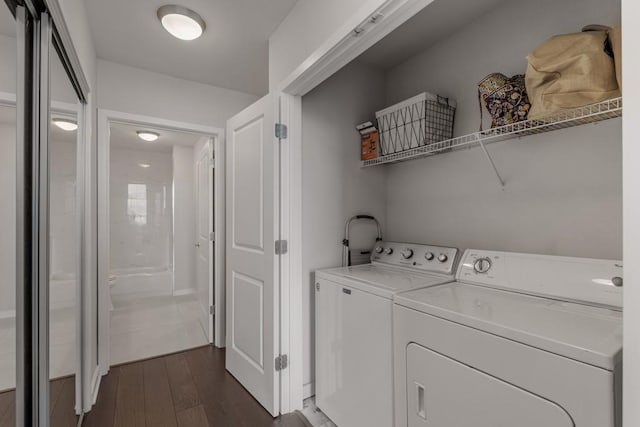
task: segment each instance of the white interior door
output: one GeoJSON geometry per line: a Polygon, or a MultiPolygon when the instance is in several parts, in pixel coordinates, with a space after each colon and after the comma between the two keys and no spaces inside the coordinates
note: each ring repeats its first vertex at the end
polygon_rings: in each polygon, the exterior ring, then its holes
{"type": "Polygon", "coordinates": [[[210,309],[213,305],[213,233],[213,163],[211,153],[212,142],[210,140],[198,155],[196,166],[196,204],[197,208],[196,229],[196,242],[197,296],[202,309],[200,319],[201,323],[209,342],[213,342],[213,313],[210,309]]]}
{"type": "Polygon", "coordinates": [[[279,413],[279,380],[274,361],[277,353],[277,294],[275,288],[277,270],[275,266],[274,242],[276,234],[276,214],[277,153],[274,132],[274,102],[271,96],[267,95],[228,121],[227,126],[227,189],[226,196],[227,220],[226,283],[227,336],[226,367],[255,398],[274,416],[279,413]]]}

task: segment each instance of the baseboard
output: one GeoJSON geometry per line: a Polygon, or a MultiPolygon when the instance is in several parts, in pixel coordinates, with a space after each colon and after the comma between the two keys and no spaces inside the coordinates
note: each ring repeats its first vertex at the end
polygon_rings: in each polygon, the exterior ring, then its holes
{"type": "Polygon", "coordinates": [[[173,292],[173,296],[182,296],[194,294],[198,291],[194,288],[190,288],[188,289],[174,290],[173,292]]]}
{"type": "Polygon", "coordinates": [[[310,382],[303,385],[303,399],[306,399],[315,395],[315,384],[314,382],[310,382]]]}

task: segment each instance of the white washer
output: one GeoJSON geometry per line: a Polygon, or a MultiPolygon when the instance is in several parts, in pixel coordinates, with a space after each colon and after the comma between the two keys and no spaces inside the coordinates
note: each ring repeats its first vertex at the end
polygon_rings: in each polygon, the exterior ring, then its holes
{"type": "Polygon", "coordinates": [[[338,427],[390,427],[393,422],[392,299],[395,293],[421,287],[436,285],[452,281],[458,250],[453,248],[401,243],[380,242],[373,251],[370,264],[316,271],[316,404],[338,427]]]}
{"type": "Polygon", "coordinates": [[[611,427],[620,425],[622,352],[622,267],[621,262],[472,250],[467,250],[460,263],[455,282],[435,287],[402,293],[395,296],[394,315],[395,426],[482,427],[611,427]]]}

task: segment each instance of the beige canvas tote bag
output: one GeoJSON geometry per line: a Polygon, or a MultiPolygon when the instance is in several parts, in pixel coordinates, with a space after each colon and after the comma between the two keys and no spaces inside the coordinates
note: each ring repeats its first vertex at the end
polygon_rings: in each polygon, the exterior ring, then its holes
{"type": "Polygon", "coordinates": [[[528,65],[525,80],[526,88],[532,105],[528,115],[528,119],[540,119],[557,113],[620,96],[613,58],[606,53],[605,46],[608,36],[608,31],[587,31],[578,33],[559,35],[550,38],[528,55],[528,65]]]}

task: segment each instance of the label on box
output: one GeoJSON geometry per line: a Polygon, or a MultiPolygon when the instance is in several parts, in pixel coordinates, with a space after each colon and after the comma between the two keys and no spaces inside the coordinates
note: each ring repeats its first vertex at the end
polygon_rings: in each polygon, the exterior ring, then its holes
{"type": "Polygon", "coordinates": [[[369,160],[374,159],[378,157],[379,149],[379,144],[378,131],[374,130],[371,132],[361,136],[361,160],[369,160]]]}

